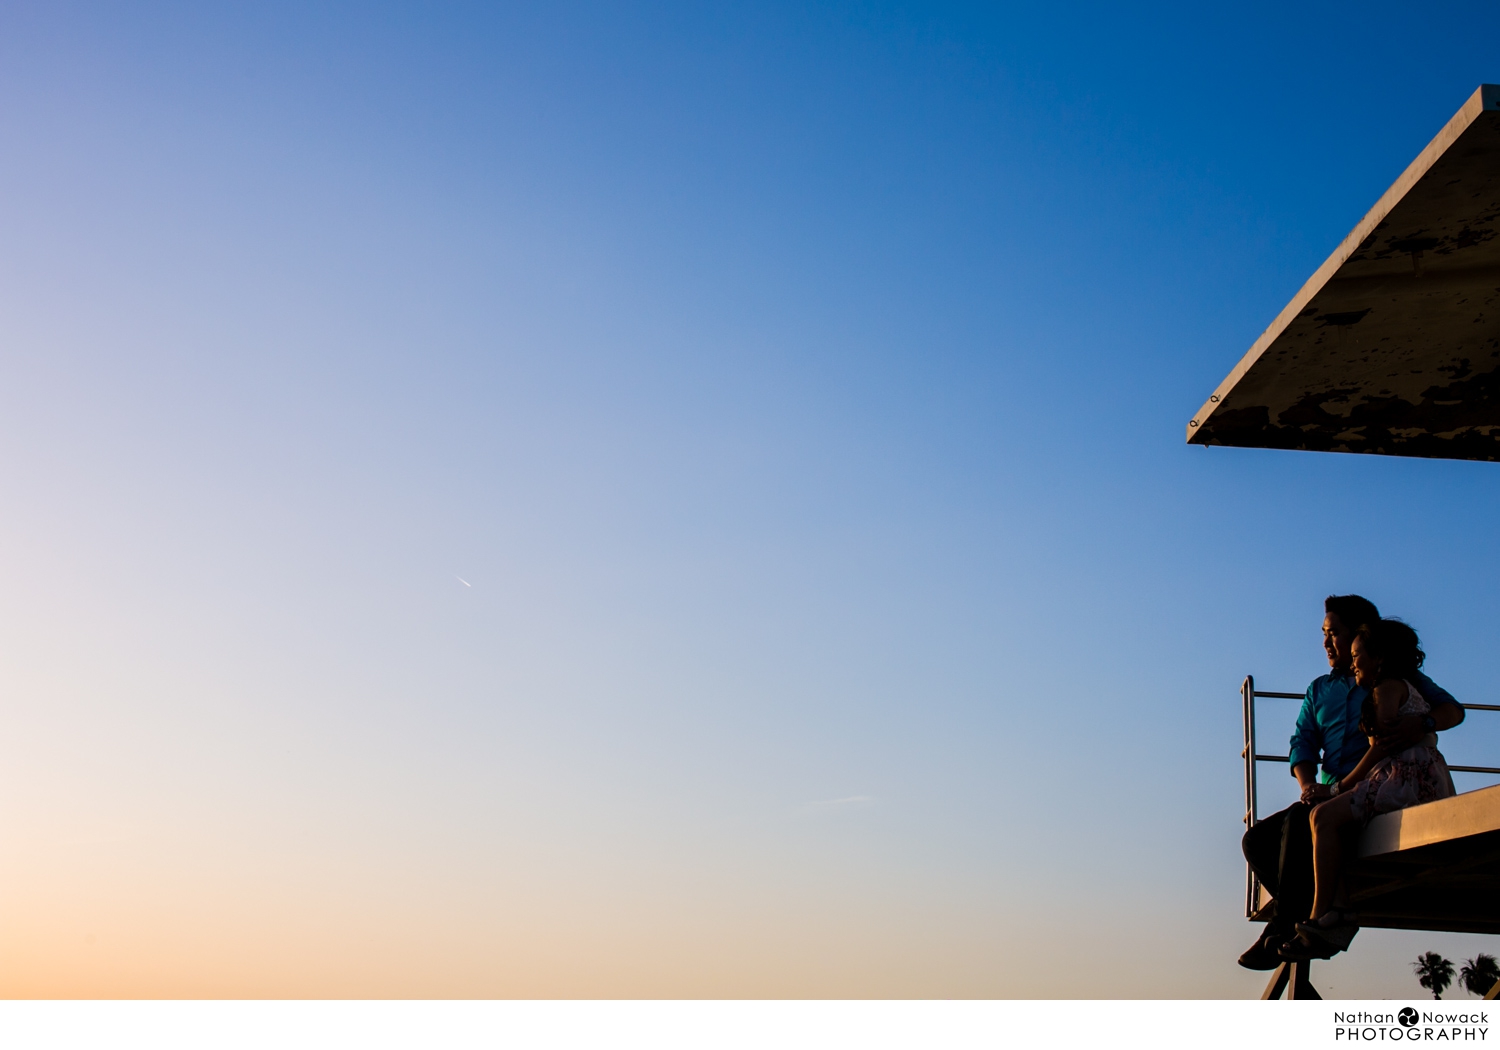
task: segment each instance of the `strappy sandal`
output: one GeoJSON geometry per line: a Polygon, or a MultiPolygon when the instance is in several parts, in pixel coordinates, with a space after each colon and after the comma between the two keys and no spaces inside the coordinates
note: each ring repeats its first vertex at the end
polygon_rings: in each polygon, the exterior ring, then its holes
{"type": "Polygon", "coordinates": [[[1327,910],[1317,918],[1296,923],[1295,928],[1299,930],[1306,928],[1314,930],[1328,931],[1345,927],[1358,927],[1358,916],[1353,910],[1335,907],[1327,910]]]}
{"type": "Polygon", "coordinates": [[[1276,955],[1284,961],[1297,962],[1331,958],[1335,952],[1318,941],[1316,944],[1312,938],[1306,938],[1299,934],[1285,940],[1275,948],[1276,955]]]}
{"type": "Polygon", "coordinates": [[[1297,959],[1328,958],[1347,948],[1359,930],[1354,913],[1341,909],[1330,909],[1317,919],[1296,924],[1296,936],[1277,949],[1282,958],[1297,959]]]}

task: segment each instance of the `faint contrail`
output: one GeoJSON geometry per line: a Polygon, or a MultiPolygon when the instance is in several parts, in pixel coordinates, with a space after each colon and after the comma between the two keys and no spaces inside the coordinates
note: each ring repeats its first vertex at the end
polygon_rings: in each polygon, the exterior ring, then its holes
{"type": "Polygon", "coordinates": [[[843,798],[810,802],[805,804],[812,807],[841,807],[846,805],[873,802],[873,798],[869,796],[852,796],[843,798]]]}
{"type": "Polygon", "coordinates": [[[462,578],[455,575],[455,579],[462,583],[467,587],[473,587],[470,583],[462,578]]]}

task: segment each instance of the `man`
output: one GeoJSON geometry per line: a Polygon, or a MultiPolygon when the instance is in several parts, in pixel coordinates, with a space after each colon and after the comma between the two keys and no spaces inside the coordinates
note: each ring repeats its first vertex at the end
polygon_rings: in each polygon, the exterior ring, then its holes
{"type": "MultiPolygon", "coordinates": [[[[1291,739],[1290,766],[1302,790],[1301,800],[1285,810],[1262,819],[1243,836],[1242,848],[1259,881],[1273,894],[1272,915],[1262,936],[1239,958],[1239,965],[1255,970],[1270,970],[1284,962],[1276,948],[1293,935],[1295,923],[1307,919],[1313,894],[1312,849],[1309,814],[1313,807],[1331,795],[1330,785],[1353,769],[1370,745],[1357,726],[1366,691],[1355,683],[1351,669],[1351,645],[1358,627],[1381,619],[1375,605],[1357,594],[1326,598],[1322,643],[1332,671],[1314,680],[1309,686],[1291,739]]],[[[1431,732],[1449,729],[1463,721],[1464,711],[1453,697],[1419,672],[1411,681],[1432,708],[1429,715],[1405,715],[1382,741],[1400,751],[1431,732]]]]}

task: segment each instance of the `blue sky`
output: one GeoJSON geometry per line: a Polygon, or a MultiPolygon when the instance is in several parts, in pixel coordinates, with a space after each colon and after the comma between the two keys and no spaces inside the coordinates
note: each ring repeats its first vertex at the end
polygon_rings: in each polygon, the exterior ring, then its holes
{"type": "MultiPolygon", "coordinates": [[[[0,480],[9,497],[0,524],[0,784],[8,796],[0,925],[25,950],[0,963],[0,987],[15,995],[1250,995],[1260,982],[1233,964],[1254,931],[1240,918],[1238,681],[1299,690],[1319,669],[1322,596],[1359,590],[1422,630],[1434,676],[1462,699],[1493,701],[1486,648],[1495,628],[1494,465],[1186,447],[1184,423],[1294,291],[1480,82],[1497,80],[1490,7],[986,8],[930,5],[701,6],[15,5],[0,12],[0,480]],[[1078,982],[1080,955],[1110,963],[1095,983],[1078,982]]],[[[1411,995],[1416,952],[1495,950],[1486,939],[1367,932],[1321,984],[1328,995],[1411,995]]],[[[1443,744],[1453,761],[1493,764],[1500,735],[1477,717],[1443,744]]]]}

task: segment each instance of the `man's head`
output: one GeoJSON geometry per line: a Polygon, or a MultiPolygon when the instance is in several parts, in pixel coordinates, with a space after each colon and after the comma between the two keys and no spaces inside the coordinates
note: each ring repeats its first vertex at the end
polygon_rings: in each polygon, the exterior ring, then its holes
{"type": "Polygon", "coordinates": [[[1360,627],[1379,622],[1380,615],[1374,603],[1358,595],[1329,596],[1325,600],[1325,617],[1323,627],[1323,644],[1331,667],[1337,671],[1349,671],[1351,664],[1351,644],[1360,627]]]}

